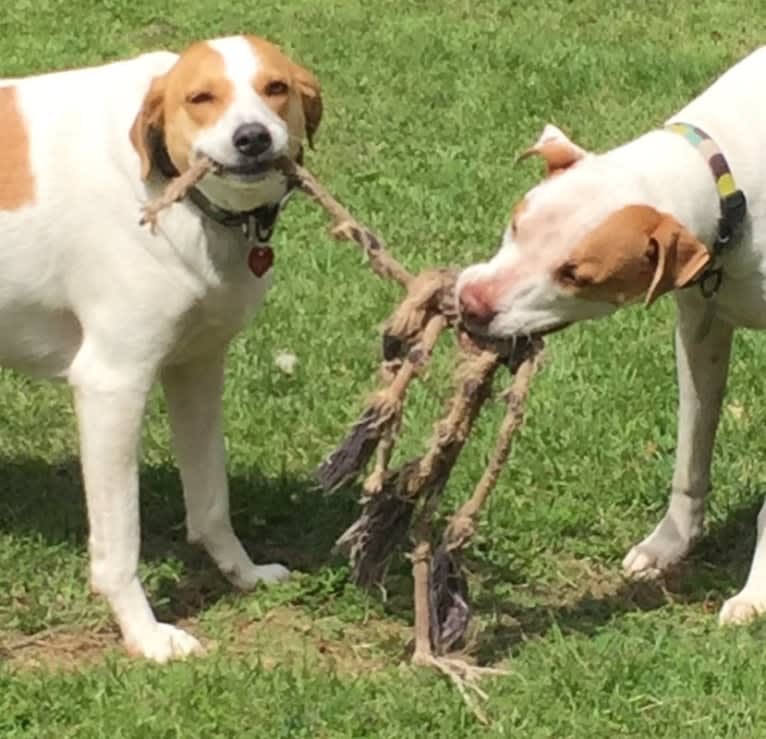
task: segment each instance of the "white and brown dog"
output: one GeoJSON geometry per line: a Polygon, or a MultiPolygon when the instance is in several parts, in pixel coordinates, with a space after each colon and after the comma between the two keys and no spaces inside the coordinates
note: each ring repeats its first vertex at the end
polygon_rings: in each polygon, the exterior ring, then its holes
{"type": "MultiPolygon", "coordinates": [[[[766,107],[758,99],[759,86],[766,75],[766,47],[738,63],[669,121],[668,125],[603,154],[589,154],[551,125],[531,150],[545,159],[549,176],[526,194],[514,210],[499,251],[490,262],[470,266],[460,277],[457,289],[464,321],[477,332],[499,337],[551,332],[573,322],[607,316],[625,304],[643,299],[647,304],[674,290],[678,311],[676,346],[680,396],[677,453],[668,511],[655,530],[628,553],[622,566],[630,576],[660,571],[684,557],[702,530],[712,452],[726,380],[734,328],[766,328],[766,153],[766,107]]],[[[724,604],[719,620],[723,623],[742,622],[766,611],[766,505],[758,516],[758,538],[750,574],[743,590],[724,604]]]]}
{"type": "Polygon", "coordinates": [[[312,137],[321,119],[321,98],[316,78],[263,39],[241,36],[195,44],[179,55],[163,51],[108,65],[0,82],[0,364],[39,376],[65,380],[73,387],[90,528],[89,545],[92,588],[108,599],[130,652],[161,662],[200,650],[200,642],[180,629],[156,621],[137,576],[139,554],[138,447],[147,394],[158,377],[166,395],[186,506],[189,538],[202,544],[232,583],[242,588],[283,579],[289,573],[279,564],[255,566],[234,533],[230,521],[221,408],[224,361],[228,343],[263,300],[271,275],[268,263],[248,264],[255,237],[270,229],[288,185],[270,166],[277,156],[299,157],[304,136],[312,137]],[[193,197],[162,213],[156,235],[139,224],[140,206],[163,190],[168,179],[204,154],[221,167],[202,181],[193,197]]]}

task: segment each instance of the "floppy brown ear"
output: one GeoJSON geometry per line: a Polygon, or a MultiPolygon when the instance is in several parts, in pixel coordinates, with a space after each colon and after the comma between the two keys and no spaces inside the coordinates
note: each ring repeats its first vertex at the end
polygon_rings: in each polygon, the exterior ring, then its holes
{"type": "Polygon", "coordinates": [[[655,272],[644,301],[646,306],[650,305],[659,297],[670,290],[685,287],[707,266],[711,259],[709,249],[671,216],[665,215],[649,237],[649,246],[654,252],[653,256],[656,260],[655,272]]]}
{"type": "Polygon", "coordinates": [[[293,75],[301,97],[305,119],[306,133],[309,144],[313,149],[314,138],[322,117],[323,109],[320,84],[314,75],[302,66],[293,63],[293,75]]]}
{"type": "Polygon", "coordinates": [[[561,173],[586,156],[587,152],[569,139],[562,131],[552,124],[547,124],[537,142],[519,156],[518,162],[531,156],[538,155],[545,159],[547,176],[561,173]]]}
{"type": "Polygon", "coordinates": [[[130,129],[130,140],[139,155],[141,168],[141,175],[144,180],[148,178],[152,165],[151,156],[150,133],[152,129],[161,129],[163,125],[163,106],[165,90],[165,77],[158,77],[153,80],[140,109],[130,129]]]}

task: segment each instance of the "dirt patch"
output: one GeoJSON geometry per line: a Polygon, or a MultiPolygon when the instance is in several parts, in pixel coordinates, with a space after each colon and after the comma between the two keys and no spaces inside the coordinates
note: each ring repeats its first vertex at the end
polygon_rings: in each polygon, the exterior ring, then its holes
{"type": "Polygon", "coordinates": [[[255,653],[263,655],[263,665],[268,669],[298,661],[352,676],[369,673],[389,667],[408,657],[408,645],[412,636],[411,627],[396,621],[372,619],[360,624],[348,622],[336,617],[313,618],[301,609],[278,607],[256,622],[239,617],[234,621],[235,635],[230,642],[220,646],[227,652],[236,654],[255,653]]]}
{"type": "Polygon", "coordinates": [[[475,652],[481,663],[493,664],[517,652],[528,640],[545,635],[554,626],[564,633],[576,633],[591,636],[617,616],[634,612],[649,611],[675,604],[697,604],[698,612],[703,615],[716,610],[719,604],[717,595],[700,588],[689,572],[691,565],[685,562],[667,571],[660,578],[635,581],[625,578],[618,566],[610,566],[587,559],[557,557],[549,575],[542,581],[514,585],[511,594],[498,596],[493,588],[499,583],[496,577],[480,583],[474,603],[476,612],[482,619],[481,629],[476,636],[475,652]]]}
{"type": "MultiPolygon", "coordinates": [[[[318,669],[356,676],[383,669],[406,657],[411,632],[407,626],[395,621],[371,620],[358,624],[345,622],[337,617],[313,618],[302,609],[284,606],[274,609],[256,621],[234,612],[225,627],[225,634],[216,641],[204,639],[205,627],[193,620],[178,621],[176,625],[198,636],[208,652],[247,656],[259,655],[266,670],[296,663],[312,665],[318,669]]],[[[107,653],[124,654],[118,632],[113,628],[87,629],[68,626],[48,629],[31,635],[15,634],[0,635],[0,659],[15,670],[38,670],[71,671],[99,664],[107,653]]]]}
{"type": "Polygon", "coordinates": [[[608,565],[585,558],[557,558],[555,574],[551,582],[529,586],[535,599],[542,606],[568,608],[574,608],[584,600],[603,601],[620,601],[626,609],[647,610],[672,602],[677,599],[678,579],[681,572],[667,572],[660,580],[637,581],[626,579],[618,566],[608,565]]]}
{"type": "MultiPolygon", "coordinates": [[[[593,633],[619,613],[653,610],[673,603],[701,601],[703,614],[718,607],[714,597],[709,605],[707,596],[685,582],[682,568],[657,581],[637,582],[625,580],[618,568],[605,566],[589,559],[557,558],[554,572],[544,581],[504,586],[500,597],[494,587],[507,579],[497,574],[472,578],[473,603],[476,620],[467,639],[467,651],[484,664],[494,664],[509,657],[529,639],[543,635],[556,623],[564,632],[593,633]]],[[[368,675],[409,660],[412,647],[411,611],[404,609],[387,618],[373,617],[358,622],[332,615],[318,615],[305,607],[282,605],[255,619],[232,607],[216,612],[214,618],[170,618],[173,622],[199,637],[209,652],[260,659],[266,670],[297,663],[350,676],[368,675]],[[204,637],[215,632],[216,642],[204,637]]],[[[111,625],[90,627],[57,627],[29,635],[17,633],[0,634],[0,660],[19,670],[51,669],[68,671],[99,664],[107,653],[123,654],[118,632],[111,625]]],[[[400,595],[410,605],[410,590],[400,595]]]]}
{"type": "Polygon", "coordinates": [[[68,627],[52,628],[31,635],[11,634],[0,639],[0,660],[17,669],[48,669],[69,671],[98,662],[108,650],[119,647],[119,636],[116,631],[107,629],[89,630],[68,627]]]}

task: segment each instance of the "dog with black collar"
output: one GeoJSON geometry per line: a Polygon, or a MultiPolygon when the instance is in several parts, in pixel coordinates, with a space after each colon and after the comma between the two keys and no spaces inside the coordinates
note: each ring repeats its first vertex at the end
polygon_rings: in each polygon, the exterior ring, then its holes
{"type": "Polygon", "coordinates": [[[202,544],[231,583],[241,588],[282,580],[289,574],[281,564],[254,565],[231,526],[221,407],[225,356],[230,341],[261,304],[271,281],[273,256],[267,243],[289,186],[271,164],[280,157],[299,158],[304,140],[315,134],[323,111],[316,78],[271,44],[257,37],[239,36],[194,44],[179,55],[163,51],[108,65],[0,82],[0,365],[67,382],[73,387],[89,521],[90,578],[92,587],[109,601],[129,652],[160,662],[201,651],[199,640],[175,626],[157,622],[138,577],[140,531],[138,475],[139,441],[147,395],[158,378],[165,392],[186,507],[188,538],[202,544]],[[216,169],[199,183],[193,195],[162,213],[154,231],[139,225],[140,206],[163,192],[169,177],[185,171],[201,156],[216,162],[216,169]]]}

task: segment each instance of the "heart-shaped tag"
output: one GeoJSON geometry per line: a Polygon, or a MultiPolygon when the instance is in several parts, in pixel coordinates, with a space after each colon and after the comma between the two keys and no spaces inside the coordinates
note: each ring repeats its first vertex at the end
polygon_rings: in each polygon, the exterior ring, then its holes
{"type": "Polygon", "coordinates": [[[260,245],[252,248],[248,256],[248,265],[253,273],[260,278],[271,269],[274,261],[274,253],[272,248],[267,245],[260,245]]]}

